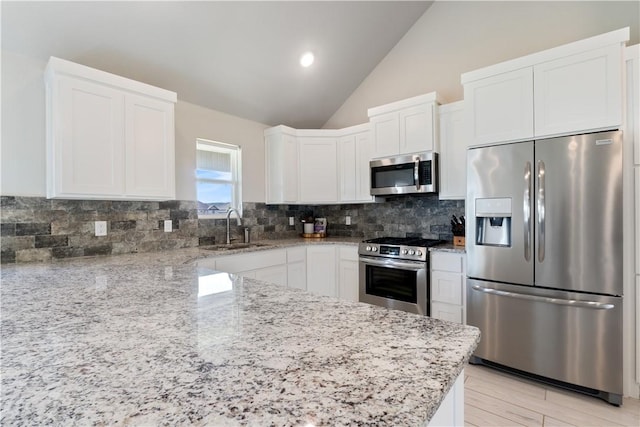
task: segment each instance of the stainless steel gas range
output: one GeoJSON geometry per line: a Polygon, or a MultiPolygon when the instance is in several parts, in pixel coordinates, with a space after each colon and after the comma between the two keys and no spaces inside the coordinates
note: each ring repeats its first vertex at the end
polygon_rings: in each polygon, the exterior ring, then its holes
{"type": "Polygon", "coordinates": [[[428,248],[444,242],[439,240],[407,237],[407,238],[386,237],[366,240],[359,244],[359,301],[390,308],[430,316],[429,307],[429,257],[428,248]]]}

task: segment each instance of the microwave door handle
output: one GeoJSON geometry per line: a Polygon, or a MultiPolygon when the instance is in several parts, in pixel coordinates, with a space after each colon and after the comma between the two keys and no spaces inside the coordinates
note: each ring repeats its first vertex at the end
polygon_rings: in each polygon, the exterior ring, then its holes
{"type": "Polygon", "coordinates": [[[420,188],[419,170],[420,162],[420,157],[416,156],[415,160],[414,169],[414,181],[416,186],[416,190],[419,190],[420,188]]]}

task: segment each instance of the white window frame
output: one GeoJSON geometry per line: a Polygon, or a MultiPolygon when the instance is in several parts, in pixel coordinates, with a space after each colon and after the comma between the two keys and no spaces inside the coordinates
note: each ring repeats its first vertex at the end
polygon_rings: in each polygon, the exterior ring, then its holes
{"type": "MultiPolygon", "coordinates": [[[[236,209],[241,217],[242,215],[242,150],[239,145],[231,144],[199,138],[196,138],[196,157],[198,150],[208,150],[220,152],[225,152],[231,154],[231,168],[232,180],[224,180],[206,179],[195,177],[196,191],[196,201],[198,198],[198,183],[205,182],[213,183],[232,184],[232,199],[230,207],[236,209]]],[[[198,218],[208,218],[215,219],[226,218],[226,212],[220,212],[209,214],[204,214],[198,211],[198,218]]],[[[197,172],[194,169],[194,177],[197,172]]]]}

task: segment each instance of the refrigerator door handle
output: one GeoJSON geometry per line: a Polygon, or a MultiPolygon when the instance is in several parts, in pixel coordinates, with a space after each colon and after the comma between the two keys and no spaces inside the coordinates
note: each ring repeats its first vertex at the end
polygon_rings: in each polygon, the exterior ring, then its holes
{"type": "Polygon", "coordinates": [[[613,309],[616,305],[608,303],[602,303],[594,301],[584,301],[569,299],[553,298],[534,295],[524,294],[513,292],[499,290],[476,285],[472,285],[472,289],[481,292],[489,294],[508,297],[547,303],[551,304],[584,308],[603,310],[613,309]]]}
{"type": "Polygon", "coordinates": [[[539,160],[538,163],[538,197],[537,202],[538,224],[538,261],[543,263],[545,256],[545,165],[543,161],[539,160]]]}
{"type": "Polygon", "coordinates": [[[523,204],[524,226],[524,257],[526,261],[529,261],[531,257],[531,201],[530,197],[531,181],[531,162],[525,162],[524,179],[525,183],[524,188],[523,204]]]}

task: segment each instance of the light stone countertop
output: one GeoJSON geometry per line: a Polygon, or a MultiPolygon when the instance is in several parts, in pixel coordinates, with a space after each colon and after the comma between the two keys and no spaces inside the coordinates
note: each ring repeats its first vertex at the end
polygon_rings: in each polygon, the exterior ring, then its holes
{"type": "Polygon", "coordinates": [[[466,252],[465,246],[458,246],[454,245],[451,243],[447,243],[436,246],[430,247],[429,250],[431,252],[447,252],[454,253],[465,254],[466,252]]]}
{"type": "Polygon", "coordinates": [[[1,277],[1,425],[172,425],[255,426],[340,425],[417,426],[429,421],[479,341],[478,329],[360,303],[352,303],[197,267],[196,259],[212,255],[210,251],[195,248],[154,253],[75,259],[43,264],[2,265],[1,277]]]}

